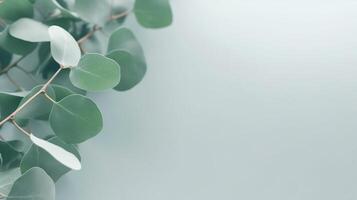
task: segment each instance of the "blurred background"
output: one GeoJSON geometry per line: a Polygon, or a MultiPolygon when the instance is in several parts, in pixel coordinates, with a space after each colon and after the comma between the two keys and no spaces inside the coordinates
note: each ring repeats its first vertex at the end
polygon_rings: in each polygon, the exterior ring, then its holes
{"type": "Polygon", "coordinates": [[[171,0],[175,22],[168,28],[157,30],[144,29],[138,26],[132,15],[126,25],[133,29],[144,48],[148,64],[148,73],[141,83],[129,92],[121,93],[109,91],[98,94],[91,94],[104,113],[105,127],[100,135],[81,146],[84,170],[77,172],[72,172],[61,179],[57,185],[57,200],[96,200],[100,199],[131,200],[238,200],[350,200],[357,199],[357,134],[357,2],[353,0],[248,0],[171,0]]]}

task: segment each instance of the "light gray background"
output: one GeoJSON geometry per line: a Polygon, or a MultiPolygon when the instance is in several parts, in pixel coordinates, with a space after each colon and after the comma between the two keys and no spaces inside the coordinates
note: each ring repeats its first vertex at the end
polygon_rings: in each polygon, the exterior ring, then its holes
{"type": "Polygon", "coordinates": [[[172,4],[176,20],[170,28],[159,30],[149,30],[138,27],[131,18],[128,26],[133,27],[145,50],[149,68],[144,81],[134,89],[126,93],[108,92],[91,95],[103,110],[105,121],[104,131],[97,137],[81,146],[84,170],[66,175],[58,184],[58,200],[240,200],[357,200],[357,9],[357,1],[353,0],[202,0],[173,0],[172,4]]]}

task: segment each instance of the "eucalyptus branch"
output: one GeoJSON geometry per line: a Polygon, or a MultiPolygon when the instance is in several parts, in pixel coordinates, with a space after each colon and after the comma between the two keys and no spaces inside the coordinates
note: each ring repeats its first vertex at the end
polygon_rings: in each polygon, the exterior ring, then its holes
{"type": "Polygon", "coordinates": [[[63,68],[63,66],[61,66],[49,80],[43,85],[41,89],[37,92],[21,105],[13,112],[8,116],[5,118],[0,122],[0,126],[1,126],[6,122],[11,119],[19,112],[31,102],[38,96],[41,94],[46,92],[46,90],[51,83],[55,78],[61,71],[63,68]]]}

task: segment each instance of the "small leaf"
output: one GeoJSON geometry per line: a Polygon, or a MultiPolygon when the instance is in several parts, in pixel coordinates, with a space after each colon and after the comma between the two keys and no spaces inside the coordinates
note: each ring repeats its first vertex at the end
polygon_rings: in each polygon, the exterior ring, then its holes
{"type": "Polygon", "coordinates": [[[82,57],[77,67],[72,68],[69,76],[71,81],[76,87],[89,91],[98,91],[113,88],[119,83],[120,79],[120,68],[118,64],[113,60],[102,55],[93,53],[91,54],[87,54],[82,57]]]}
{"type": "Polygon", "coordinates": [[[7,199],[16,200],[55,200],[55,187],[54,183],[51,178],[47,175],[45,171],[38,167],[34,167],[25,173],[19,178],[15,181],[9,194],[7,199]]]}
{"type": "Polygon", "coordinates": [[[69,152],[63,148],[59,146],[46,141],[37,137],[32,134],[31,133],[30,138],[33,143],[47,152],[54,158],[59,162],[66,166],[67,167],[74,170],[80,170],[81,168],[81,164],[79,160],[74,154],[69,152]]]}
{"type": "Polygon", "coordinates": [[[160,28],[165,27],[171,24],[172,22],[172,11],[169,2],[169,0],[135,0],[134,8],[134,12],[137,20],[141,25],[147,28],[160,28]]]}
{"type": "Polygon", "coordinates": [[[56,62],[64,66],[65,67],[70,67],[77,66],[79,62],[81,55],[80,49],[76,41],[67,31],[62,28],[58,26],[50,26],[48,30],[50,38],[51,46],[51,53],[56,62]]]}
{"type": "Polygon", "coordinates": [[[103,124],[103,120],[100,112],[98,108],[95,103],[88,98],[82,95],[74,94],[75,95],[70,95],[64,98],[60,101],[53,105],[49,120],[52,128],[56,135],[64,141],[71,144],[84,142],[86,140],[97,135],[101,131],[103,124]]]}
{"type": "Polygon", "coordinates": [[[20,18],[27,17],[32,17],[33,15],[33,8],[31,3],[27,0],[2,0],[0,3],[0,18],[2,18],[10,21],[14,21],[20,18]]]}
{"type": "Polygon", "coordinates": [[[26,18],[21,18],[12,24],[9,29],[10,34],[14,37],[25,41],[34,42],[43,42],[48,41],[50,40],[48,32],[48,26],[41,23],[32,19],[26,18]]]}
{"type": "Polygon", "coordinates": [[[143,78],[146,72],[146,66],[144,54],[142,48],[138,42],[134,35],[129,29],[125,28],[121,28],[112,33],[109,40],[108,51],[108,57],[116,61],[120,66],[121,74],[121,78],[120,82],[114,89],[121,91],[129,90],[139,83],[143,78]]]}
{"type": "MultiPolygon", "coordinates": [[[[0,47],[1,47],[5,50],[11,53],[21,55],[26,55],[28,54],[36,48],[36,44],[22,40],[12,37],[9,33],[9,29],[8,27],[0,33],[0,47]]],[[[27,0],[23,0],[25,1],[27,0]]]]}

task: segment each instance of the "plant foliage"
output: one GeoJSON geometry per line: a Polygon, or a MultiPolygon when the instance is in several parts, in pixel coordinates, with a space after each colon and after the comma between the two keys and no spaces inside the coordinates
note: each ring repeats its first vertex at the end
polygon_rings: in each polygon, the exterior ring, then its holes
{"type": "Polygon", "coordinates": [[[0,82],[5,83],[0,92],[0,199],[21,200],[25,199],[38,200],[55,200],[55,188],[54,183],[71,170],[80,170],[81,166],[78,145],[99,134],[103,126],[103,120],[100,110],[92,100],[86,96],[87,91],[94,92],[112,89],[119,91],[126,91],[137,85],[143,78],[146,72],[146,63],[143,49],[130,28],[124,27],[127,16],[133,14],[140,25],[146,28],[161,28],[172,24],[172,12],[170,7],[169,0],[136,0],[130,5],[123,5],[121,0],[0,0],[0,82]]]}

